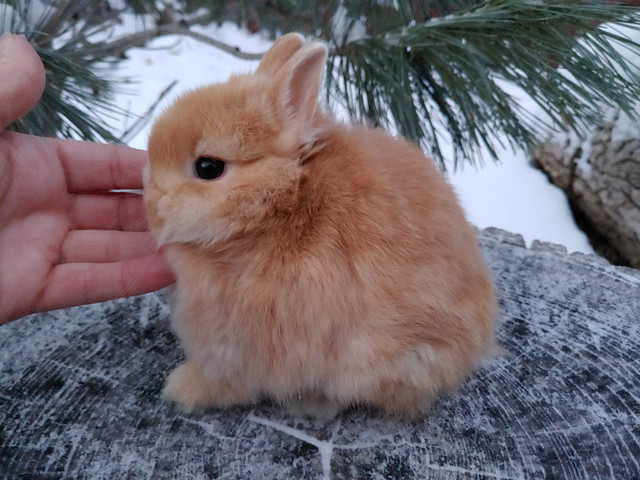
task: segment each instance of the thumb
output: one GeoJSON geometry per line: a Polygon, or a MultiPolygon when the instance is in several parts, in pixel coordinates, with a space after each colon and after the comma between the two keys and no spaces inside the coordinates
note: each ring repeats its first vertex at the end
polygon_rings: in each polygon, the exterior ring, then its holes
{"type": "Polygon", "coordinates": [[[12,34],[5,34],[0,39],[0,128],[3,128],[27,113],[37,104],[44,89],[46,78],[44,67],[40,58],[31,45],[24,37],[12,34]]]}

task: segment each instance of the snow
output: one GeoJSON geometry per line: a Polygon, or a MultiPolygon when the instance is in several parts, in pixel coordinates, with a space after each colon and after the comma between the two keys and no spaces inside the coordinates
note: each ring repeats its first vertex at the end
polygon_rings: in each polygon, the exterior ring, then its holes
{"type": "Polygon", "coordinates": [[[323,480],[330,480],[331,476],[331,458],[335,445],[330,442],[320,440],[300,430],[289,427],[265,418],[259,417],[253,414],[249,414],[246,418],[250,421],[273,429],[300,440],[316,447],[321,457],[321,462],[323,473],[323,480]]]}
{"type": "MultiPolygon", "coordinates": [[[[564,194],[549,182],[543,174],[529,165],[525,150],[514,152],[506,148],[499,152],[500,163],[496,164],[487,159],[483,167],[477,169],[468,165],[449,175],[449,179],[457,193],[471,223],[481,228],[493,226],[523,235],[528,245],[535,239],[564,245],[570,251],[593,252],[585,236],[576,226],[564,194]]],[[[127,51],[128,59],[121,63],[118,75],[128,80],[127,93],[119,94],[117,100],[122,107],[138,115],[147,111],[156,101],[161,92],[175,80],[177,84],[157,106],[156,115],[181,93],[205,84],[225,81],[234,73],[246,73],[254,70],[258,62],[242,60],[191,38],[167,36],[155,39],[145,49],[133,48],[127,51]]],[[[268,49],[270,42],[260,35],[252,35],[229,23],[218,26],[199,27],[198,31],[248,52],[262,52],[268,49]]],[[[149,124],[129,141],[130,146],[145,149],[151,125],[149,124]]],[[[125,132],[130,125],[114,125],[117,132],[125,132]]]]}
{"type": "Polygon", "coordinates": [[[347,8],[341,4],[338,7],[332,18],[332,29],[333,39],[337,45],[345,45],[356,41],[366,37],[366,28],[365,19],[362,18],[355,20],[349,18],[347,8]]]}
{"type": "Polygon", "coordinates": [[[470,222],[480,228],[496,227],[521,234],[529,246],[533,240],[539,240],[564,245],[569,252],[579,251],[589,253],[593,252],[584,233],[576,226],[564,193],[549,182],[543,173],[529,165],[525,152],[513,152],[506,150],[500,155],[501,164],[487,163],[480,170],[467,166],[464,170],[451,175],[450,181],[457,193],[470,222]]]}
{"type": "Polygon", "coordinates": [[[610,117],[609,121],[613,123],[613,128],[611,132],[611,138],[612,142],[623,142],[632,139],[639,138],[640,131],[640,127],[637,122],[628,115],[623,112],[610,112],[610,117]]]}

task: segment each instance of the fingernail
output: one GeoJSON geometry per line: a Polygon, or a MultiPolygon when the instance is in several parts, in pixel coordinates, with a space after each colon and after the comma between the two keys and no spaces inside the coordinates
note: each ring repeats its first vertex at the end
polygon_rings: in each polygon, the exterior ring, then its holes
{"type": "Polygon", "coordinates": [[[9,33],[4,33],[0,38],[0,56],[3,56],[11,50],[14,44],[16,37],[16,35],[9,33]]]}

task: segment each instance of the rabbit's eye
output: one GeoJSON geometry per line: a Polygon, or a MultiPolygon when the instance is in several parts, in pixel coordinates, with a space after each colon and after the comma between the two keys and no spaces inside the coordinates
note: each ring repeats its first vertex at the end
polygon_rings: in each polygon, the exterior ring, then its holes
{"type": "Polygon", "coordinates": [[[200,178],[206,180],[211,180],[215,179],[219,177],[224,173],[225,167],[225,162],[221,160],[216,158],[204,157],[199,157],[195,163],[195,174],[200,178]]]}

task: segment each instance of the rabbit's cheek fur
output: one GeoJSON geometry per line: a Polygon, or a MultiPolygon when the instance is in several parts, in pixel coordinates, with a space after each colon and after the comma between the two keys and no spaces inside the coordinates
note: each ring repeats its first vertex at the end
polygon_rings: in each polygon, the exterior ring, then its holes
{"type": "Polygon", "coordinates": [[[182,194],[178,192],[163,195],[159,198],[157,204],[157,216],[161,225],[157,235],[159,244],[180,243],[190,243],[210,245],[229,237],[228,222],[215,213],[215,206],[208,205],[208,208],[203,208],[201,196],[191,194],[182,194]]]}

